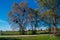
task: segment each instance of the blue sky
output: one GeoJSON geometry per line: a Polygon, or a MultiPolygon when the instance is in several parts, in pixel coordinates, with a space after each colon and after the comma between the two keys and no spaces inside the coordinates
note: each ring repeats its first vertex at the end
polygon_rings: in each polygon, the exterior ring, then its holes
{"type": "MultiPolygon", "coordinates": [[[[12,6],[14,2],[17,2],[18,4],[23,0],[0,0],[0,30],[4,30],[3,31],[7,30],[11,30],[12,29],[9,24],[8,21],[7,17],[7,13],[10,11],[12,6]]],[[[36,2],[33,0],[27,0],[27,1],[29,5],[28,6],[35,9],[36,7],[37,9],[36,2]]]]}
{"type": "MultiPolygon", "coordinates": [[[[7,14],[12,8],[12,4],[13,6],[14,2],[17,2],[18,4],[23,0],[0,0],[0,30],[6,31],[7,30],[12,30],[11,25],[9,25],[8,21],[7,14]]],[[[28,6],[34,9],[38,7],[37,6],[35,0],[27,0],[28,3],[28,6]]],[[[43,28],[43,27],[40,28],[46,29],[46,27],[43,28]]],[[[42,9],[42,11],[43,11],[43,10],[42,9]]],[[[26,0],[25,0],[25,1],[26,1],[26,0]]]]}

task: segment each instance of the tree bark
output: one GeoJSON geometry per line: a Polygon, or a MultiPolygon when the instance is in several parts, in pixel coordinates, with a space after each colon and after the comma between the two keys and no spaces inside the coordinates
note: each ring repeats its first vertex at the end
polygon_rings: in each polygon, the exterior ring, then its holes
{"type": "Polygon", "coordinates": [[[54,18],[53,16],[53,23],[54,29],[53,34],[55,35],[57,32],[56,20],[55,16],[54,18]]]}
{"type": "Polygon", "coordinates": [[[25,34],[25,30],[24,30],[23,26],[20,25],[20,34],[24,35],[25,34]]]}

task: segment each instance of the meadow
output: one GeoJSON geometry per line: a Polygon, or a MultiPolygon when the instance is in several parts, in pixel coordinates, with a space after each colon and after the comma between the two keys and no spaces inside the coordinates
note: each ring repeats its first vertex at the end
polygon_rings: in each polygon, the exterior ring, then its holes
{"type": "Polygon", "coordinates": [[[22,36],[18,37],[0,37],[0,40],[60,40],[60,37],[56,37],[52,35],[38,35],[36,36],[26,36],[20,37],[22,36]]]}

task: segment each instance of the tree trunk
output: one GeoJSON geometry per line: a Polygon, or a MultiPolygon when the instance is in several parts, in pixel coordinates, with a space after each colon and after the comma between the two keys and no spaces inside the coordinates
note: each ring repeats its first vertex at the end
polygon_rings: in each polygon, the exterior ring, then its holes
{"type": "MultiPolygon", "coordinates": [[[[51,21],[49,17],[48,19],[48,23],[49,29],[49,33],[51,33],[51,21]]],[[[49,16],[50,16],[50,15],[49,14],[49,16]]]]}
{"type": "Polygon", "coordinates": [[[31,23],[32,30],[31,31],[33,35],[33,30],[34,32],[33,27],[31,23]]]}
{"type": "Polygon", "coordinates": [[[57,32],[56,20],[55,16],[54,18],[53,16],[53,22],[54,30],[53,34],[55,35],[57,32]]]}
{"type": "Polygon", "coordinates": [[[49,33],[51,33],[51,27],[49,27],[49,33]]]}
{"type": "Polygon", "coordinates": [[[32,26],[32,34],[36,34],[36,30],[35,26],[32,26]]]}
{"type": "Polygon", "coordinates": [[[37,21],[36,22],[34,32],[35,35],[36,33],[37,21]]]}
{"type": "Polygon", "coordinates": [[[26,34],[25,33],[24,27],[22,25],[22,35],[26,34]]]}
{"type": "Polygon", "coordinates": [[[58,28],[54,27],[54,36],[57,32],[57,29],[58,28]]]}
{"type": "Polygon", "coordinates": [[[23,26],[20,25],[20,34],[24,35],[25,34],[25,30],[24,30],[23,26]]]}

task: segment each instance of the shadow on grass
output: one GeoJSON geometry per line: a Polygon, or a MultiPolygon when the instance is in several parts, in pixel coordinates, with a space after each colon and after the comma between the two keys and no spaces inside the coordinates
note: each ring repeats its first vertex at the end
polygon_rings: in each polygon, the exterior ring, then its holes
{"type": "Polygon", "coordinates": [[[49,32],[45,32],[43,33],[39,33],[42,34],[53,34],[49,32]]]}
{"type": "Polygon", "coordinates": [[[1,37],[0,40],[22,40],[18,38],[5,38],[1,37]]]}

